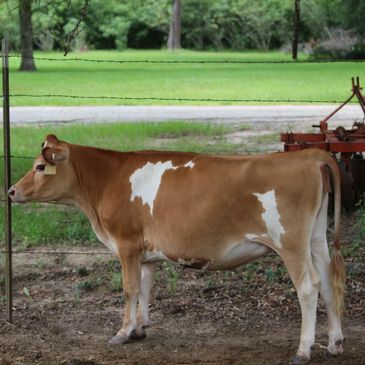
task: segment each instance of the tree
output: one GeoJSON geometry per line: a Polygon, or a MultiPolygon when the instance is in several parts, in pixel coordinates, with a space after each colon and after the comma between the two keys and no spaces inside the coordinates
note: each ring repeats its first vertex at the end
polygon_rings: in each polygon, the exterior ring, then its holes
{"type": "Polygon", "coordinates": [[[298,46],[299,37],[300,17],[300,0],[294,0],[294,8],[293,29],[292,50],[292,58],[293,60],[297,60],[298,46]]]}
{"type": "Polygon", "coordinates": [[[171,20],[168,40],[167,44],[167,48],[170,49],[177,49],[181,48],[181,0],[173,0],[171,20]]]}
{"type": "Polygon", "coordinates": [[[348,28],[355,30],[357,34],[361,37],[363,42],[365,42],[365,24],[364,20],[365,8],[365,2],[362,0],[341,0],[341,4],[344,10],[342,14],[343,14],[343,21],[348,28]]]}
{"type": "Polygon", "coordinates": [[[32,0],[19,0],[19,9],[20,31],[20,35],[21,39],[20,44],[21,62],[20,71],[36,71],[36,68],[33,57],[33,43],[32,16],[32,0]]]}
{"type": "MultiPolygon", "coordinates": [[[[36,71],[33,55],[33,38],[32,15],[33,11],[32,6],[32,0],[19,0],[19,6],[18,4],[19,12],[20,34],[21,41],[20,42],[21,63],[20,70],[23,71],[36,71]]],[[[83,29],[82,25],[85,21],[87,14],[89,0],[82,0],[83,5],[77,15],[76,23],[73,28],[69,33],[65,45],[65,55],[67,54],[71,46],[71,44],[77,37],[83,29]]],[[[59,3],[55,2],[54,5],[65,3],[69,8],[72,0],[61,0],[59,3]]],[[[41,1],[38,1],[38,11],[41,7],[41,1]]],[[[52,5],[52,1],[44,6],[46,7],[52,5]]]]}

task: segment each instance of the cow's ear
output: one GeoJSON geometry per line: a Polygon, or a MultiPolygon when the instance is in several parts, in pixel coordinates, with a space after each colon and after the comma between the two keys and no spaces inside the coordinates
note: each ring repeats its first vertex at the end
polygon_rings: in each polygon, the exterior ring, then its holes
{"type": "Polygon", "coordinates": [[[45,141],[50,142],[48,143],[56,144],[60,142],[57,137],[56,135],[52,134],[48,134],[45,139],[45,141]]]}
{"type": "Polygon", "coordinates": [[[56,147],[61,143],[55,135],[51,134],[50,134],[46,136],[45,140],[42,144],[42,149],[46,148],[47,147],[56,147]]]}
{"type": "Polygon", "coordinates": [[[68,147],[64,146],[62,147],[47,147],[43,148],[42,153],[43,158],[49,163],[53,165],[56,165],[61,162],[66,162],[68,159],[69,155],[69,151],[68,147]]]}

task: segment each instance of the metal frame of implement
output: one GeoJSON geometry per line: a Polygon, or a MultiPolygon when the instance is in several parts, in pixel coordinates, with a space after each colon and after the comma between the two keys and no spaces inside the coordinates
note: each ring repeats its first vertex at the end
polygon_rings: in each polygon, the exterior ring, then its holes
{"type": "Polygon", "coordinates": [[[354,78],[352,78],[352,95],[331,114],[321,121],[319,125],[313,125],[313,127],[319,128],[321,133],[281,133],[281,142],[285,142],[284,151],[296,151],[308,148],[320,148],[332,153],[347,153],[352,154],[360,152],[365,152],[365,123],[354,123],[353,129],[347,130],[342,127],[337,127],[336,130],[332,130],[328,129],[328,120],[343,107],[355,96],[356,96],[365,116],[365,98],[361,91],[359,77],[356,77],[356,83],[354,78]]]}
{"type": "Polygon", "coordinates": [[[288,152],[301,150],[309,148],[318,148],[327,151],[336,157],[339,154],[338,162],[341,174],[342,194],[342,201],[346,208],[351,209],[356,202],[360,199],[361,195],[365,193],[365,161],[363,153],[365,150],[365,122],[355,122],[350,130],[340,126],[333,130],[329,129],[327,121],[356,96],[365,117],[365,98],[361,90],[359,77],[352,78],[352,93],[350,97],[317,125],[311,126],[319,129],[320,133],[281,133],[281,142],[284,142],[284,151],[288,152]]]}

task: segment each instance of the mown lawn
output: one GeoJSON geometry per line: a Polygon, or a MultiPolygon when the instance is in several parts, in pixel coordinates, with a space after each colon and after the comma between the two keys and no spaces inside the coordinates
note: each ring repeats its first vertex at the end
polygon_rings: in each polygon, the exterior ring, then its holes
{"type": "MultiPolygon", "coordinates": [[[[344,100],[349,94],[351,76],[359,76],[365,80],[365,68],[363,63],[261,64],[233,64],[225,63],[191,64],[187,63],[173,64],[151,63],[110,63],[72,62],[37,60],[38,72],[28,73],[17,71],[20,59],[11,57],[11,94],[29,94],[42,95],[51,94],[97,96],[170,98],[216,99],[313,100],[323,101],[331,100],[344,100]]],[[[206,61],[224,60],[243,61],[275,61],[290,60],[290,55],[278,52],[204,52],[182,51],[177,52],[163,51],[89,51],[91,52],[69,54],[65,59],[78,58],[109,60],[124,60],[179,61],[183,60],[206,61]]],[[[98,105],[145,104],[210,104],[208,102],[148,100],[69,99],[57,97],[45,98],[13,97],[11,101],[12,106],[23,105],[98,105]]],[[[64,59],[61,53],[38,53],[34,56],[64,59]]],[[[213,104],[235,104],[221,101],[213,104]]],[[[306,57],[301,55],[302,61],[306,57]]]]}

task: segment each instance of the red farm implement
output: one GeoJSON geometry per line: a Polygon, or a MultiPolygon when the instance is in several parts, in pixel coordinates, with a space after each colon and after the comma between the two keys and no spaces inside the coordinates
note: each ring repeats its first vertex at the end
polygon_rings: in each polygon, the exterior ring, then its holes
{"type": "Polygon", "coordinates": [[[364,158],[365,146],[365,122],[355,122],[350,130],[340,126],[334,130],[329,129],[327,121],[342,108],[356,95],[365,116],[365,98],[361,91],[359,77],[356,77],[356,81],[352,77],[352,95],[343,103],[317,125],[311,126],[319,129],[319,133],[285,133],[281,134],[281,141],[284,142],[284,150],[290,152],[310,148],[319,148],[327,151],[332,154],[337,160],[341,171],[342,195],[342,201],[345,207],[349,209],[359,200],[361,194],[365,193],[365,162],[364,158]]]}

